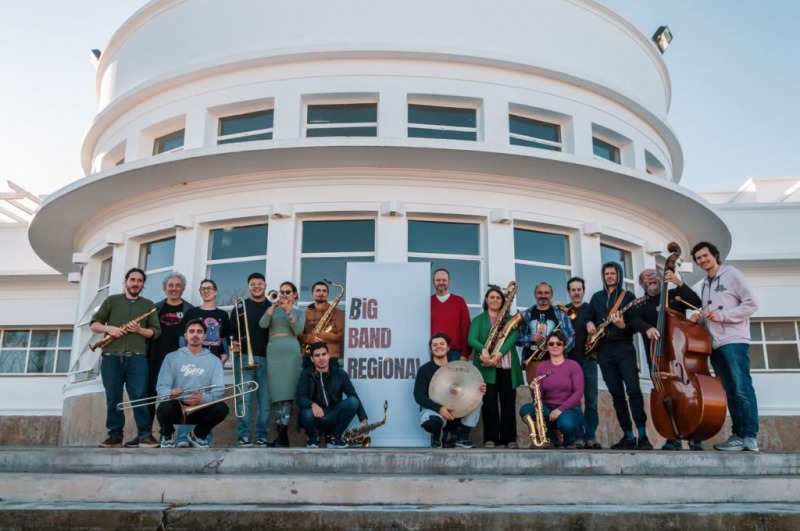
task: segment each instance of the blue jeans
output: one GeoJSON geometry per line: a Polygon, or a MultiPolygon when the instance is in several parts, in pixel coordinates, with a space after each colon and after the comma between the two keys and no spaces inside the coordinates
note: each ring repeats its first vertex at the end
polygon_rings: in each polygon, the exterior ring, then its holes
{"type": "MultiPolygon", "coordinates": [[[[255,429],[255,440],[262,439],[266,440],[271,410],[271,404],[267,380],[266,356],[253,356],[254,362],[260,366],[256,369],[243,371],[244,382],[255,381],[259,385],[258,390],[253,393],[248,393],[243,396],[236,397],[236,407],[239,412],[243,412],[244,416],[237,419],[237,437],[242,438],[251,438],[251,419],[254,394],[257,400],[257,411],[255,429]]],[[[242,356],[234,355],[233,371],[237,382],[239,377],[239,368],[242,356]]]]}
{"type": "Polygon", "coordinates": [[[341,436],[357,413],[360,403],[359,399],[355,396],[346,398],[331,408],[323,408],[324,414],[322,418],[315,418],[311,408],[300,409],[299,420],[308,437],[317,437],[320,430],[331,433],[335,438],[341,436]]]}
{"type": "Polygon", "coordinates": [[[579,436],[586,441],[592,441],[596,439],[596,431],[599,425],[598,406],[598,365],[596,360],[590,359],[579,362],[584,375],[584,425],[579,436]]]}
{"type": "MultiPolygon", "coordinates": [[[[558,429],[564,437],[563,446],[574,445],[576,440],[583,428],[583,414],[579,406],[563,411],[555,422],[550,421],[548,417],[555,408],[543,404],[543,410],[548,432],[548,437],[553,443],[554,439],[553,430],[558,429]]],[[[521,405],[519,413],[521,418],[529,414],[535,419],[535,414],[534,407],[532,403],[521,405]]]]}
{"type": "Polygon", "coordinates": [[[758,406],[750,372],[750,351],[749,344],[743,343],[734,343],[721,346],[712,350],[711,363],[716,375],[720,378],[727,397],[728,406],[732,422],[732,433],[740,437],[756,437],[759,429],[758,406]]]}
{"type": "MultiPolygon", "coordinates": [[[[117,405],[123,400],[123,387],[127,392],[130,401],[138,400],[146,397],[149,372],[147,358],[143,355],[135,354],[127,356],[102,356],[101,367],[101,375],[106,397],[106,404],[107,410],[106,425],[109,436],[122,438],[125,421],[124,412],[117,410],[117,405]]],[[[147,407],[137,407],[132,410],[140,440],[152,434],[152,421],[147,407]]]]}
{"type": "Polygon", "coordinates": [[[602,344],[598,353],[598,363],[604,380],[612,397],[616,415],[621,429],[627,433],[632,433],[631,414],[637,428],[645,428],[647,419],[640,385],[636,354],[632,342],[602,344]]]}

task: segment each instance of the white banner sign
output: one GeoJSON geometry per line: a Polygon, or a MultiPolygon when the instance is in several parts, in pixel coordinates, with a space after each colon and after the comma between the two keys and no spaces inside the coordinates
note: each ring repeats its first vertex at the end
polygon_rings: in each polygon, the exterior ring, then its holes
{"type": "MultiPolygon", "coordinates": [[[[345,356],[343,368],[349,375],[372,423],[382,419],[384,400],[389,404],[386,424],[370,433],[374,447],[428,447],[431,439],[419,426],[419,408],[413,397],[414,382],[419,367],[430,359],[428,348],[430,325],[430,263],[355,263],[347,263],[345,356]]],[[[351,425],[357,425],[357,417],[351,425]]]]}

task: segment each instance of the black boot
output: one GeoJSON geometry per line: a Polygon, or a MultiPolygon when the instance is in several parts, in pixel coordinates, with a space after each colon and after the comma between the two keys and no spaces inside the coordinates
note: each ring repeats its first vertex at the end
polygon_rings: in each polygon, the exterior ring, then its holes
{"type": "Polygon", "coordinates": [[[282,447],[284,448],[289,447],[288,428],[287,426],[279,426],[279,432],[277,437],[275,441],[274,440],[275,447],[282,447]]]}

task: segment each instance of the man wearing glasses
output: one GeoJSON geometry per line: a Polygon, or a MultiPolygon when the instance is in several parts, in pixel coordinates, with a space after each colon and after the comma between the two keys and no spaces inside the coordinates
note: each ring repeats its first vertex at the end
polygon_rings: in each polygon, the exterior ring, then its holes
{"type": "MultiPolygon", "coordinates": [[[[203,347],[219,358],[223,366],[229,357],[230,352],[227,339],[231,333],[230,321],[227,313],[217,307],[217,285],[212,279],[205,279],[201,281],[199,290],[203,303],[198,307],[192,308],[186,312],[184,323],[197,319],[201,319],[207,329],[203,343],[203,347]]],[[[181,338],[181,346],[186,346],[186,340],[181,338]]]]}

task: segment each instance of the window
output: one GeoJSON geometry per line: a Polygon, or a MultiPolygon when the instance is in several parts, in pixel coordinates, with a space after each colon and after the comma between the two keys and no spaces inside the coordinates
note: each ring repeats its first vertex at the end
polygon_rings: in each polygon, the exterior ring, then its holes
{"type": "Polygon", "coordinates": [[[473,314],[479,314],[482,302],[480,236],[480,225],[476,223],[461,223],[436,221],[408,220],[408,262],[431,262],[431,275],[438,267],[449,270],[451,281],[450,291],[465,299],[473,314]]]}
{"type": "Polygon", "coordinates": [[[521,308],[526,308],[535,304],[534,293],[535,286],[541,282],[546,282],[553,287],[553,300],[566,300],[566,282],[572,275],[568,236],[518,228],[514,228],[515,279],[518,285],[516,305],[521,308]]]}
{"type": "Polygon", "coordinates": [[[561,151],[561,129],[560,125],[545,122],[521,116],[509,114],[509,123],[510,143],[513,145],[525,146],[554,151],[561,151]]]}
{"type": "Polygon", "coordinates": [[[659,177],[666,178],[666,170],[664,166],[657,157],[656,157],[651,153],[649,151],[645,150],[646,173],[659,177]]]}
{"type": "Polygon", "coordinates": [[[620,150],[618,147],[596,137],[593,137],[592,141],[593,147],[593,152],[595,156],[605,159],[618,164],[621,164],[620,154],[620,150]]]}
{"type": "Polygon", "coordinates": [[[375,262],[375,220],[363,220],[348,220],[306,221],[302,222],[301,269],[299,295],[301,301],[310,302],[310,289],[313,283],[326,278],[335,283],[345,285],[346,281],[346,262],[375,262]]]}
{"type": "Polygon", "coordinates": [[[431,138],[464,140],[477,141],[477,112],[475,108],[464,108],[409,104],[408,109],[408,136],[412,138],[431,138]]]}
{"type": "Polygon", "coordinates": [[[751,364],[751,370],[769,370],[800,369],[800,340],[798,334],[799,321],[750,321],[751,344],[750,348],[751,364]]]}
{"type": "Polygon", "coordinates": [[[262,111],[255,112],[220,118],[217,144],[223,144],[272,139],[274,111],[271,109],[262,111]]]}
{"type": "Polygon", "coordinates": [[[68,372],[69,367],[71,342],[73,333],[72,329],[0,329],[0,374],[63,374],[68,372]]]}
{"type": "Polygon", "coordinates": [[[104,300],[108,297],[110,289],[111,271],[113,262],[111,256],[101,260],[97,293],[76,324],[77,327],[82,327],[88,325],[92,316],[97,310],[104,300]]]}
{"type": "Polygon", "coordinates": [[[143,269],[147,276],[143,293],[143,296],[154,301],[163,299],[162,280],[173,270],[175,246],[175,237],[168,238],[148,243],[141,246],[140,251],[139,267],[143,269]]]}
{"type": "Polygon", "coordinates": [[[377,137],[377,103],[357,103],[355,104],[331,104],[307,105],[306,137],[314,137],[348,136],[363,137],[377,137]]]}
{"type": "Polygon", "coordinates": [[[218,287],[218,296],[217,305],[222,306],[232,306],[237,298],[247,296],[247,278],[252,272],[266,273],[268,224],[255,225],[232,227],[211,230],[209,234],[208,254],[206,276],[213,279],[218,287]]]}
{"type": "Polygon", "coordinates": [[[181,129],[179,130],[157,138],[154,140],[153,155],[158,155],[158,154],[174,152],[182,148],[184,144],[184,137],[185,129],[181,129]]]}

